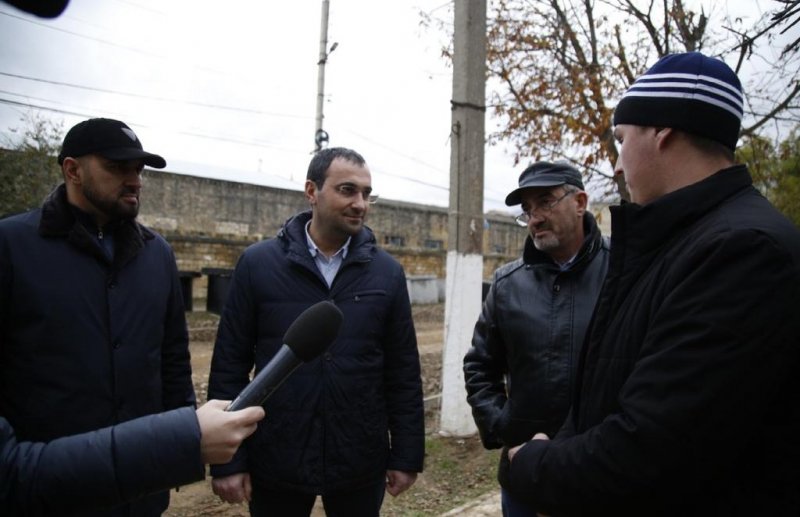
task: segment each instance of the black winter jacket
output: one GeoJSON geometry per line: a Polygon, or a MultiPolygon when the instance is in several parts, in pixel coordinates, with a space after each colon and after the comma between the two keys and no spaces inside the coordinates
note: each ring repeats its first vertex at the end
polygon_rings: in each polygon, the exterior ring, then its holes
{"type": "Polygon", "coordinates": [[[171,487],[203,479],[205,472],[200,450],[200,430],[194,409],[188,407],[142,417],[111,427],[74,436],[59,438],[47,443],[18,442],[7,419],[0,417],[0,515],[8,516],[25,515],[34,516],[61,515],[110,507],[171,487]]]}
{"type": "Polygon", "coordinates": [[[264,404],[267,417],[231,463],[211,468],[215,477],[250,471],[254,488],[289,489],[320,494],[351,489],[382,481],[387,469],[421,472],[424,452],[424,426],[420,366],[405,277],[401,266],[384,251],[377,248],[372,232],[365,228],[351,240],[349,251],[330,289],[308,251],[304,229],[311,212],[306,212],[289,219],[276,238],[251,245],[241,257],[232,276],[230,292],[223,310],[209,378],[209,397],[233,399],[248,382],[251,368],[262,369],[279,349],[286,330],[301,312],[321,300],[331,300],[345,315],[337,338],[322,356],[298,367],[264,404]]]}
{"type": "Polygon", "coordinates": [[[555,441],[530,441],[515,457],[504,484],[516,494],[536,502],[536,508],[548,515],[683,516],[800,516],[800,318],[796,315],[800,293],[800,233],[755,190],[744,165],[723,170],[698,183],[663,196],[647,206],[625,205],[612,210],[612,254],[609,271],[582,355],[577,389],[570,416],[555,441]]]}
{"type": "MultiPolygon", "coordinates": [[[[173,252],[163,238],[131,220],[114,227],[115,257],[111,263],[93,235],[76,218],[76,211],[67,201],[63,183],[49,197],[41,208],[0,221],[0,415],[11,423],[20,441],[46,442],[57,438],[88,432],[145,415],[195,404],[184,309],[173,252]]],[[[112,514],[158,515],[168,506],[168,491],[136,502],[112,514]]]]}
{"type": "Polygon", "coordinates": [[[468,400],[484,446],[490,448],[519,445],[540,431],[553,437],[563,423],[569,408],[569,401],[581,345],[608,266],[609,244],[601,235],[593,216],[587,212],[584,216],[585,240],[573,263],[564,271],[545,253],[536,249],[530,236],[526,239],[523,257],[496,270],[473,335],[472,346],[464,357],[464,373],[468,400]]]}

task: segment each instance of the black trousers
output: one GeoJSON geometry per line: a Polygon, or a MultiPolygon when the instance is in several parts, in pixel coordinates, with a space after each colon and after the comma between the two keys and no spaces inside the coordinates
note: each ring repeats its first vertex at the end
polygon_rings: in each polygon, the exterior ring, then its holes
{"type": "MultiPolygon", "coordinates": [[[[327,517],[378,517],[385,493],[385,481],[376,484],[350,491],[323,495],[322,500],[325,511],[327,517]]],[[[317,496],[312,494],[288,491],[275,491],[258,489],[253,487],[252,499],[249,505],[251,517],[309,517],[312,510],[317,496]]]]}

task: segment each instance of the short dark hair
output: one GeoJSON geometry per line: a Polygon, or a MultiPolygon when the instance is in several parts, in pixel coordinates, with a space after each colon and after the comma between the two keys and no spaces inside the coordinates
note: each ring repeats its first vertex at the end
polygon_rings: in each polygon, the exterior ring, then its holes
{"type": "Polygon", "coordinates": [[[333,147],[320,150],[313,157],[309,165],[306,179],[314,182],[318,188],[322,188],[326,177],[327,171],[334,159],[341,158],[346,160],[359,166],[364,166],[365,160],[360,154],[353,150],[341,147],[333,147]]]}
{"type": "Polygon", "coordinates": [[[735,154],[733,150],[727,146],[715,140],[693,133],[682,131],[691,145],[706,154],[722,157],[731,162],[735,161],[735,154]]]}

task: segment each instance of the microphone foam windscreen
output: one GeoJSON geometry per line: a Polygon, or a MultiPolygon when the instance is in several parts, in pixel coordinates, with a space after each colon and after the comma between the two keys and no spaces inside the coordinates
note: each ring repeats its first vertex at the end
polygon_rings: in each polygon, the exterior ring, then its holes
{"type": "Polygon", "coordinates": [[[298,316],[285,333],[283,343],[287,345],[297,357],[304,362],[308,362],[322,353],[337,336],[342,321],[343,315],[336,305],[329,301],[322,301],[310,307],[298,316]]]}
{"type": "Polygon", "coordinates": [[[55,18],[61,15],[67,6],[69,0],[6,0],[6,2],[15,7],[28,13],[44,18],[55,18]]]}

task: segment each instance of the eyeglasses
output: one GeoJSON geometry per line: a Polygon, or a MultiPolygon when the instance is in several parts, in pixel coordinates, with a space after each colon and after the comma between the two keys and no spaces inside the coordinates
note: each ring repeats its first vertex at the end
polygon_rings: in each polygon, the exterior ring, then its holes
{"type": "Polygon", "coordinates": [[[541,203],[541,204],[533,206],[514,218],[518,225],[525,227],[527,226],[533,214],[537,212],[542,215],[547,216],[552,212],[552,209],[568,196],[575,193],[575,191],[567,191],[564,195],[554,200],[541,203]]]}
{"type": "Polygon", "coordinates": [[[341,184],[334,187],[337,193],[346,198],[350,199],[360,195],[363,200],[369,204],[375,204],[377,201],[379,196],[371,193],[371,188],[366,188],[362,190],[351,184],[341,184]]]}

